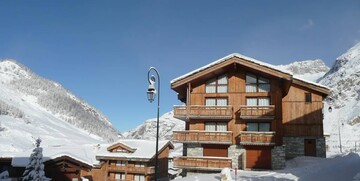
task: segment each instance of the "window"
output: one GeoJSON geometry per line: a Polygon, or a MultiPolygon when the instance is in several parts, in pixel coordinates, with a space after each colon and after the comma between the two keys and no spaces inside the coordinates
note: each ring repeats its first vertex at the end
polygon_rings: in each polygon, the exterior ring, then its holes
{"type": "Polygon", "coordinates": [[[226,106],[228,105],[227,100],[227,98],[206,98],[205,101],[205,105],[208,106],[226,106]]]}
{"type": "Polygon", "coordinates": [[[246,105],[249,106],[269,106],[270,104],[270,98],[268,97],[251,97],[249,98],[250,97],[246,98],[246,105]]]}
{"type": "Polygon", "coordinates": [[[145,177],[146,176],[142,175],[135,174],[134,179],[134,181],[145,181],[145,177]]]}
{"type": "Polygon", "coordinates": [[[305,102],[307,103],[311,103],[312,101],[312,97],[311,93],[305,93],[305,102]]]}
{"type": "Polygon", "coordinates": [[[142,162],[135,162],[135,167],[145,167],[144,163],[142,162]]]}
{"type": "Polygon", "coordinates": [[[117,160],[119,161],[116,161],[116,166],[119,167],[124,167],[125,165],[125,161],[121,160],[117,160]]]}
{"type": "Polygon", "coordinates": [[[268,79],[251,74],[246,74],[246,92],[270,92],[270,83],[269,79],[268,79]]]}
{"type": "Polygon", "coordinates": [[[266,122],[261,122],[263,123],[247,123],[247,131],[265,132],[269,132],[271,130],[271,126],[270,123],[266,122]]]}
{"type": "Polygon", "coordinates": [[[227,131],[227,123],[225,122],[205,122],[205,130],[208,131],[227,131]]]}
{"type": "Polygon", "coordinates": [[[115,173],[115,179],[116,181],[125,180],[125,173],[115,173]]]}
{"type": "Polygon", "coordinates": [[[206,93],[227,93],[228,89],[228,80],[227,75],[223,75],[223,76],[218,77],[210,80],[206,82],[206,93]]]}

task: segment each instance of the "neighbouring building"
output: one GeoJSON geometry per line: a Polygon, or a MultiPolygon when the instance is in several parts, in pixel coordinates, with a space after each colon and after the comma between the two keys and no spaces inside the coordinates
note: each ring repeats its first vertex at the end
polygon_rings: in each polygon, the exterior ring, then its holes
{"type": "MultiPolygon", "coordinates": [[[[61,145],[55,146],[47,146],[43,147],[43,159],[45,167],[45,175],[53,181],[80,181],[84,179],[91,181],[149,181],[153,179],[155,171],[155,141],[131,139],[122,139],[113,144],[108,144],[68,146],[61,145]]],[[[17,178],[21,177],[25,168],[29,161],[29,157],[33,149],[13,155],[7,154],[0,157],[0,170],[8,170],[10,177],[17,178]]],[[[173,145],[168,141],[159,141],[158,162],[158,176],[159,180],[168,180],[168,159],[170,149],[173,149],[173,145]]]]}
{"type": "Polygon", "coordinates": [[[171,81],[171,88],[178,93],[178,99],[186,105],[174,107],[174,117],[184,120],[186,124],[185,131],[173,131],[173,141],[183,143],[183,156],[174,157],[174,167],[181,168],[186,172],[205,172],[218,171],[225,167],[245,169],[280,169],[285,167],[285,159],[300,156],[309,156],[326,157],[325,140],[323,133],[323,99],[328,95],[329,89],[321,85],[294,77],[291,73],[278,69],[274,66],[239,54],[231,54],[227,56],[198,69],[177,78],[171,81]]]}

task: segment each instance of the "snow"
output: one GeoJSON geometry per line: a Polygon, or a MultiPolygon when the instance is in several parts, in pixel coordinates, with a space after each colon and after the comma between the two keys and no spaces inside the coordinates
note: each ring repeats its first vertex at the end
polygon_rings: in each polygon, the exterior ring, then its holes
{"type": "Polygon", "coordinates": [[[244,55],[237,53],[233,53],[231,54],[226,56],[210,63],[211,64],[206,65],[188,73],[174,79],[170,82],[171,84],[175,82],[185,78],[199,72],[203,70],[211,67],[221,63],[231,58],[236,57],[252,62],[259,65],[273,69],[281,72],[287,74],[291,75],[293,74],[289,71],[283,70],[273,65],[266,63],[244,55]]]}
{"type": "MultiPolygon", "coordinates": [[[[360,176],[360,155],[357,153],[349,153],[342,155],[338,155],[332,158],[304,157],[298,157],[294,159],[287,161],[287,166],[284,170],[264,171],[259,171],[237,170],[237,176],[235,176],[235,170],[231,169],[231,176],[232,180],[251,181],[270,181],[274,180],[293,181],[301,180],[308,181],[306,180],[327,181],[348,181],[359,180],[360,176]]],[[[178,178],[174,180],[178,181],[220,181],[220,174],[218,173],[216,174],[200,174],[183,178],[178,178]]]]}
{"type": "MultiPolygon", "coordinates": [[[[155,156],[156,145],[155,141],[148,140],[130,139],[122,139],[117,142],[111,145],[103,145],[100,150],[96,155],[100,157],[109,157],[128,158],[150,159],[155,156]],[[107,149],[108,147],[118,143],[121,143],[135,150],[133,153],[109,152],[107,149]]],[[[158,142],[158,150],[160,151],[165,146],[169,144],[169,141],[164,141],[162,140],[158,142]]]]}

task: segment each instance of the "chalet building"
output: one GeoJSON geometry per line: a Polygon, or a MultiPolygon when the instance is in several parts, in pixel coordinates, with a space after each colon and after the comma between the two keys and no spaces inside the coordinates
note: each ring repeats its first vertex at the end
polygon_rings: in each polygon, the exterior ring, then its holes
{"type": "MultiPolygon", "coordinates": [[[[52,147],[43,147],[43,159],[45,167],[45,175],[53,181],[80,181],[84,179],[91,181],[149,181],[153,179],[155,171],[155,141],[127,139],[123,139],[111,145],[106,144],[92,145],[81,145],[77,147],[60,146],[52,147]]],[[[11,156],[0,157],[0,170],[4,171],[7,170],[12,178],[21,178],[25,168],[29,161],[29,155],[33,152],[31,150],[11,156]]],[[[158,176],[159,180],[168,180],[168,162],[169,150],[173,149],[173,145],[168,141],[159,141],[158,172],[158,176]]]]}
{"type": "Polygon", "coordinates": [[[177,78],[171,81],[171,88],[178,93],[178,99],[186,105],[174,107],[174,117],[181,119],[186,122],[185,131],[173,131],[173,141],[183,143],[183,156],[174,157],[174,167],[181,168],[186,171],[196,172],[201,171],[218,171],[225,167],[245,169],[280,169],[285,167],[285,159],[300,156],[309,156],[326,157],[325,142],[323,131],[323,98],[328,95],[329,88],[294,77],[291,73],[281,70],[272,65],[238,54],[231,54],[227,56],[198,69],[177,78]]]}
{"type": "MultiPolygon", "coordinates": [[[[96,180],[121,181],[149,181],[154,179],[155,167],[154,168],[155,160],[155,145],[156,145],[154,141],[140,140],[121,140],[121,142],[115,144],[108,147],[106,151],[102,151],[96,155],[96,159],[100,161],[104,164],[103,169],[105,169],[105,174],[103,178],[99,178],[96,180]]],[[[158,172],[158,180],[168,180],[168,162],[169,150],[173,148],[173,145],[168,141],[159,141],[158,172]]]]}

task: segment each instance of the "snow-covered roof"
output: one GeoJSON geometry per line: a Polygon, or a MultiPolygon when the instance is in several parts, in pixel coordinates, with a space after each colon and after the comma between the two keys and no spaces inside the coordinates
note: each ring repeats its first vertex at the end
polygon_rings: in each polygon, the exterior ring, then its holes
{"type": "Polygon", "coordinates": [[[214,61],[206,65],[188,73],[174,79],[170,82],[171,84],[175,82],[183,79],[194,74],[199,72],[203,70],[211,67],[221,63],[231,58],[236,57],[246,60],[259,65],[276,70],[283,73],[287,74],[292,75],[292,73],[288,71],[280,69],[277,67],[273,65],[266,63],[244,55],[237,53],[233,53],[224,57],[214,61]]]}
{"type": "MultiPolygon", "coordinates": [[[[44,162],[65,156],[69,157],[78,161],[86,164],[90,166],[92,166],[99,163],[99,161],[97,161],[95,156],[97,151],[97,145],[92,145],[88,144],[90,145],[70,146],[56,146],[42,147],[43,149],[43,162],[44,162]]],[[[24,152],[18,153],[13,156],[12,162],[12,166],[17,167],[25,167],[29,162],[29,158],[33,150],[34,149],[31,149],[24,152]]]]}
{"type": "MultiPolygon", "coordinates": [[[[100,157],[113,157],[131,159],[145,159],[147,160],[153,158],[155,155],[156,142],[154,141],[147,140],[131,139],[120,139],[116,144],[120,143],[129,147],[133,149],[135,151],[133,152],[128,153],[120,152],[111,152],[107,150],[107,147],[102,147],[98,154],[95,156],[100,157]]],[[[158,151],[162,150],[164,147],[170,144],[173,148],[172,144],[168,141],[159,141],[158,146],[158,151]]],[[[114,145],[113,143],[112,145],[108,145],[108,147],[114,145]]]]}
{"type": "Polygon", "coordinates": [[[294,75],[293,78],[309,84],[313,84],[312,85],[328,89],[330,89],[330,88],[324,85],[310,81],[299,77],[294,75]]]}

